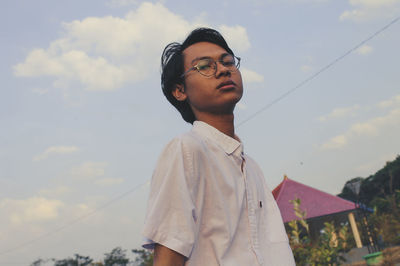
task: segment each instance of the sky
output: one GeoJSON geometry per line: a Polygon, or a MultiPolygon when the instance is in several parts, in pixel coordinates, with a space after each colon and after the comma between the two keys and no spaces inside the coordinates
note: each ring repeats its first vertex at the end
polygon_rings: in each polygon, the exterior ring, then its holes
{"type": "Polygon", "coordinates": [[[127,250],[139,248],[151,175],[161,150],[174,137],[191,129],[167,101],[160,89],[160,55],[166,44],[175,41],[181,42],[190,31],[199,26],[208,26],[220,31],[240,58],[245,93],[235,110],[236,132],[243,142],[245,151],[259,163],[270,189],[276,187],[285,175],[294,180],[332,194],[338,194],[348,179],[372,175],[400,153],[400,77],[399,72],[400,22],[394,24],[276,103],[269,105],[365,40],[400,15],[400,0],[283,0],[189,1],[89,0],[83,1],[17,0],[2,2],[0,14],[0,28],[2,33],[0,71],[2,84],[0,91],[0,265],[28,265],[36,259],[63,258],[79,253],[100,260],[117,245],[127,250]]]}

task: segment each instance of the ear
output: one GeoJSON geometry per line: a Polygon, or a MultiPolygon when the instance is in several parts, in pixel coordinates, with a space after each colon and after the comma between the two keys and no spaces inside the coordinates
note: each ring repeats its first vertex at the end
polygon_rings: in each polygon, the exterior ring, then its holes
{"type": "Polygon", "coordinates": [[[187,96],[185,92],[184,87],[182,84],[176,84],[175,88],[172,91],[172,95],[179,101],[185,101],[187,98],[187,96]]]}

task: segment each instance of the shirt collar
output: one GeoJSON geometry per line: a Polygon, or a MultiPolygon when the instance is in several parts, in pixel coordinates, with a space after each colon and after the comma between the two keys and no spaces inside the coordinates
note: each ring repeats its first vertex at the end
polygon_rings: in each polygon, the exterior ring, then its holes
{"type": "MultiPolygon", "coordinates": [[[[209,139],[210,139],[215,142],[229,155],[233,154],[234,153],[239,155],[243,153],[243,146],[241,142],[223,133],[217,129],[206,123],[201,121],[194,121],[192,131],[196,132],[196,133],[209,139]]],[[[237,136],[236,137],[239,139],[237,136]]]]}

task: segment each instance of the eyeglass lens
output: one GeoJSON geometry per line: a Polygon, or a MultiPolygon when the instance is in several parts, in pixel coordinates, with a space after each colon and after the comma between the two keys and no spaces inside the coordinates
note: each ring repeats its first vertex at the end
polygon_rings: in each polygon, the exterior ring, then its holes
{"type": "MultiPolygon", "coordinates": [[[[200,73],[201,74],[205,76],[211,76],[215,74],[216,72],[217,66],[217,62],[214,60],[210,58],[205,58],[207,59],[202,59],[197,62],[196,68],[200,73]]],[[[239,61],[236,61],[235,57],[230,55],[227,56],[225,56],[222,60],[218,60],[224,67],[229,69],[231,71],[235,71],[238,69],[239,65],[239,61]]]]}

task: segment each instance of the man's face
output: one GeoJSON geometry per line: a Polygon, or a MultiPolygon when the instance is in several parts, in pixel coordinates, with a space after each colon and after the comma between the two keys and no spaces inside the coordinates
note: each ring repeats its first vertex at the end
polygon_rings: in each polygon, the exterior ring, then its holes
{"type": "Polygon", "coordinates": [[[242,78],[239,70],[233,71],[229,71],[227,67],[223,66],[219,61],[228,55],[227,51],[223,48],[215,44],[207,42],[200,42],[190,46],[183,51],[184,61],[184,73],[197,64],[198,59],[203,58],[211,58],[217,62],[217,70],[215,74],[209,77],[204,76],[196,70],[189,71],[185,76],[185,85],[183,98],[187,100],[191,106],[196,118],[200,112],[218,114],[223,114],[232,113],[236,103],[241,99],[243,92],[242,78]]]}

